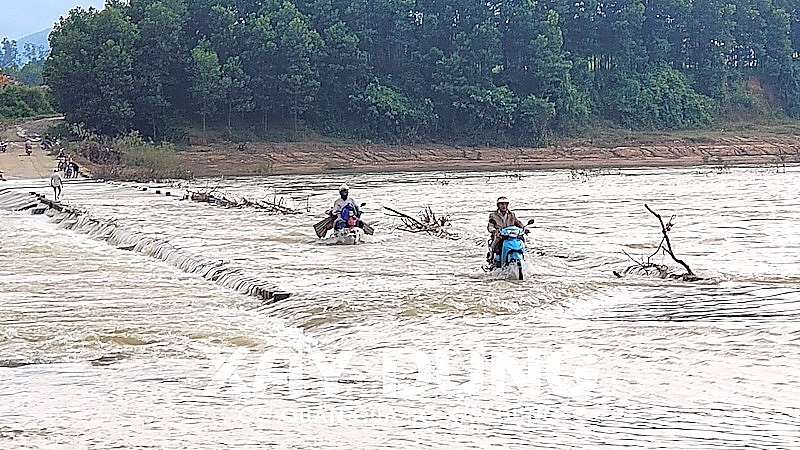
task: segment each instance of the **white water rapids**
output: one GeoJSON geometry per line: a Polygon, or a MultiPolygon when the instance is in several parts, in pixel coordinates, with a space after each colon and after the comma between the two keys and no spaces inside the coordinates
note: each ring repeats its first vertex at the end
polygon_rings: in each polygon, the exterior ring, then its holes
{"type": "MultiPolygon", "coordinates": [[[[232,196],[284,198],[302,213],[276,216],[248,208],[232,209],[181,200],[182,188],[91,182],[66,182],[61,200],[84,213],[68,217],[1,209],[34,190],[53,198],[45,180],[3,182],[0,192],[0,448],[316,448],[702,448],[795,448],[800,440],[800,196],[800,167],[715,170],[706,167],[585,171],[414,173],[255,177],[195,181],[184,187],[214,187],[232,196]],[[498,279],[480,270],[486,251],[486,222],[495,198],[505,194],[522,222],[534,217],[524,282],[498,279]],[[312,225],[323,218],[344,181],[377,231],[364,245],[328,245],[316,238],[312,225]],[[645,203],[668,219],[676,215],[670,238],[675,252],[704,280],[692,283],[639,276],[613,276],[633,263],[623,252],[645,260],[662,239],[658,220],[643,207],[645,203]],[[451,218],[454,241],[394,229],[400,222],[383,211],[382,205],[416,216],[425,205],[451,218]],[[277,302],[263,292],[292,293],[277,302]]],[[[683,272],[672,260],[659,254],[650,259],[683,272]]]]}

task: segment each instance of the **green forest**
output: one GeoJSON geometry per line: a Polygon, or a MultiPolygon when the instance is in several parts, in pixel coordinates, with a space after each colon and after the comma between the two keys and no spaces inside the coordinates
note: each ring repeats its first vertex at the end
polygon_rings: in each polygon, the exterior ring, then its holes
{"type": "Polygon", "coordinates": [[[43,83],[42,71],[46,56],[46,51],[42,48],[32,45],[25,45],[21,54],[27,61],[24,65],[16,62],[19,53],[16,41],[3,38],[0,42],[0,123],[23,118],[41,116],[54,113],[45,91],[40,87],[43,83]],[[14,80],[21,84],[11,84],[9,80],[14,80]]]}
{"type": "Polygon", "coordinates": [[[670,130],[708,127],[717,118],[766,115],[800,118],[800,7],[797,0],[623,0],[619,1],[331,0],[110,0],[102,11],[77,8],[61,19],[50,36],[51,51],[44,64],[43,76],[56,107],[68,121],[111,137],[135,131],[152,140],[180,140],[186,128],[251,130],[265,136],[270,130],[311,131],[329,136],[397,142],[432,141],[534,145],[596,125],[645,130],[670,130]]]}

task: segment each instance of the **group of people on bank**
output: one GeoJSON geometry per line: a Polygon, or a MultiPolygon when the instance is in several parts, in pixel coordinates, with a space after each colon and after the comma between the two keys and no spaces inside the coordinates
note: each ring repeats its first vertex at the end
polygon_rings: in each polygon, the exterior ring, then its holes
{"type": "Polygon", "coordinates": [[[59,152],[57,156],[58,162],[58,171],[63,172],[66,179],[67,178],[77,178],[79,174],[79,167],[77,163],[73,161],[72,157],[67,155],[62,147],[59,152]]]}

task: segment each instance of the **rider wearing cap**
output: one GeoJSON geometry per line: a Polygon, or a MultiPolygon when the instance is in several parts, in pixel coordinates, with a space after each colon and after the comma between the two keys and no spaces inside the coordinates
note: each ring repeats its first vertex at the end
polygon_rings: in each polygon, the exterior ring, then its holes
{"type": "Polygon", "coordinates": [[[363,223],[358,219],[360,216],[360,212],[357,203],[353,198],[349,196],[349,188],[347,184],[342,184],[339,189],[340,198],[336,199],[333,206],[332,213],[337,216],[336,221],[333,228],[337,230],[345,227],[350,216],[356,217],[356,226],[363,227],[363,223]],[[342,213],[347,209],[347,217],[343,217],[342,213]]]}
{"type": "Polygon", "coordinates": [[[514,213],[508,209],[509,201],[505,196],[501,196],[496,200],[497,210],[489,214],[489,221],[487,229],[492,235],[492,241],[490,245],[489,261],[493,261],[493,255],[500,252],[499,245],[501,241],[499,231],[508,226],[515,226],[523,229],[527,232],[527,228],[523,223],[519,221],[514,213]]]}

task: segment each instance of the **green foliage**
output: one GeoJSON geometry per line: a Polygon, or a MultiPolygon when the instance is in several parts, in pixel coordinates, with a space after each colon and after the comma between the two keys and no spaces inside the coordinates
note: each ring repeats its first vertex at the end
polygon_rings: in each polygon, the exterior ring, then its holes
{"type": "Polygon", "coordinates": [[[432,102],[427,98],[420,102],[413,102],[406,95],[387,86],[376,83],[370,83],[362,94],[353,96],[351,100],[352,113],[357,114],[365,123],[366,129],[362,130],[363,136],[373,136],[390,141],[399,140],[414,140],[424,135],[425,130],[436,118],[434,114],[432,102]]]}
{"type": "Polygon", "coordinates": [[[72,10],[69,16],[61,19],[50,36],[52,51],[45,64],[44,77],[47,84],[51,87],[56,104],[68,121],[76,123],[81,122],[105,135],[115,136],[132,129],[132,120],[135,115],[134,102],[137,94],[132,73],[134,62],[131,50],[136,37],[136,28],[124,17],[121,5],[110,6],[98,12],[90,12],[79,9],[72,10]]]}
{"type": "Polygon", "coordinates": [[[17,81],[29,86],[40,86],[44,83],[42,74],[43,70],[44,60],[32,60],[20,67],[14,65],[8,66],[2,71],[17,81]]]}
{"type": "MultiPolygon", "coordinates": [[[[707,126],[719,113],[743,115],[750,107],[800,117],[800,11],[791,0],[690,0],[553,1],[515,0],[502,2],[383,0],[289,0],[239,1],[134,0],[112,1],[101,11],[77,8],[59,22],[50,36],[52,50],[42,74],[66,120],[106,136],[121,136],[135,129],[149,139],[181,138],[180,129],[243,130],[256,136],[299,136],[308,131],[396,142],[432,139],[489,143],[536,144],[558,135],[602,124],[649,129],[675,129],[707,126]],[[753,77],[762,81],[771,101],[754,100],[741,85],[753,77]]],[[[0,62],[18,52],[13,41],[1,42],[0,62]]],[[[36,82],[33,66],[27,82],[36,82]]]]}
{"type": "Polygon", "coordinates": [[[729,92],[724,99],[719,100],[719,116],[729,119],[738,118],[745,118],[764,117],[770,114],[768,107],[763,98],[759,98],[755,93],[747,90],[744,83],[738,83],[729,92]]]}
{"type": "Polygon", "coordinates": [[[800,118],[800,60],[795,60],[792,64],[790,75],[786,83],[782,87],[782,91],[786,104],[786,111],[789,116],[793,118],[800,118]]]}
{"type": "Polygon", "coordinates": [[[687,77],[675,70],[667,67],[661,67],[642,73],[628,73],[620,70],[607,77],[607,84],[597,102],[603,105],[604,114],[622,126],[636,128],[663,129],[690,128],[709,125],[713,119],[714,101],[697,93],[692,89],[687,77]]]}
{"type": "Polygon", "coordinates": [[[56,125],[49,127],[46,133],[48,135],[59,139],[64,140],[75,137],[71,130],[71,126],[65,122],[61,122],[56,125]]]}
{"type": "Polygon", "coordinates": [[[464,136],[474,143],[486,143],[493,142],[509,144],[527,145],[540,143],[544,137],[550,121],[555,117],[555,104],[532,95],[521,98],[506,86],[496,88],[490,89],[471,89],[468,97],[465,101],[457,102],[456,106],[465,112],[464,136]]]}
{"type": "Polygon", "coordinates": [[[4,88],[0,88],[0,119],[14,119],[53,114],[54,112],[49,102],[45,90],[39,87],[34,87],[9,85],[4,88]]]}
{"type": "Polygon", "coordinates": [[[467,119],[466,126],[472,131],[468,137],[478,142],[507,141],[514,126],[515,113],[518,107],[519,99],[514,92],[505,86],[489,89],[471,88],[467,99],[456,103],[457,107],[465,111],[467,119]]]}
{"type": "Polygon", "coordinates": [[[552,103],[532,95],[529,95],[521,100],[517,112],[517,127],[520,131],[519,134],[525,133],[526,139],[520,139],[521,143],[539,144],[543,142],[551,123],[556,118],[556,106],[552,103]]]}
{"type": "MultiPolygon", "coordinates": [[[[131,120],[131,129],[141,130],[144,135],[156,140],[170,138],[176,139],[179,135],[176,130],[185,117],[195,112],[189,101],[190,97],[186,89],[190,85],[187,80],[190,63],[190,50],[194,45],[189,45],[185,38],[188,9],[182,0],[163,0],[159,1],[132,1],[128,9],[132,24],[138,29],[131,50],[134,61],[132,72],[134,98],[130,101],[136,113],[131,120]]],[[[196,120],[196,116],[192,114],[191,118],[196,120]]]]}
{"type": "Polygon", "coordinates": [[[201,40],[192,51],[192,56],[194,64],[190,73],[190,79],[192,84],[190,89],[194,103],[202,119],[203,131],[206,130],[206,118],[218,111],[221,103],[230,84],[230,79],[223,77],[217,54],[212,50],[209,41],[201,40]]]}
{"type": "Polygon", "coordinates": [[[113,140],[111,147],[121,152],[125,164],[138,169],[131,172],[126,178],[141,179],[154,179],[177,178],[181,177],[180,165],[173,146],[169,143],[155,144],[145,141],[138,132],[133,132],[113,140]]]}

